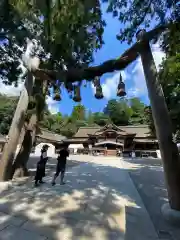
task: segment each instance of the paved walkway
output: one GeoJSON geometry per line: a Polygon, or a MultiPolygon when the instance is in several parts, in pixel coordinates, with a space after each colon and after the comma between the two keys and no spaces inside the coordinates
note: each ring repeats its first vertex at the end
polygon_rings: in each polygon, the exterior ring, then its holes
{"type": "MultiPolygon", "coordinates": [[[[14,183],[10,189],[0,193],[0,240],[43,240],[47,239],[52,240],[87,240],[91,239],[102,240],[154,240],[158,239],[156,232],[148,214],[137,191],[132,182],[126,169],[123,169],[120,159],[114,158],[79,156],[75,160],[79,161],[79,164],[68,169],[66,176],[66,185],[62,186],[58,184],[53,188],[50,184],[52,176],[45,178],[47,183],[37,189],[33,187],[32,181],[22,185],[14,183]]],[[[50,175],[54,174],[51,170],[50,175]]]]}
{"type": "Polygon", "coordinates": [[[179,228],[168,223],[163,217],[161,211],[161,206],[168,202],[168,196],[166,186],[162,164],[162,162],[160,159],[140,158],[135,159],[126,159],[122,162],[123,164],[123,168],[127,169],[131,178],[134,183],[136,188],[138,191],[147,210],[153,223],[157,233],[158,233],[160,239],[173,240],[180,240],[180,228],[179,228]]]}

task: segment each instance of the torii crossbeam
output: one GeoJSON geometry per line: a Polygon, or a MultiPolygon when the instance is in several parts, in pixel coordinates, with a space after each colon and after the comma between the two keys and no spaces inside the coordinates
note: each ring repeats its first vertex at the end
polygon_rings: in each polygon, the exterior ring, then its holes
{"type": "Polygon", "coordinates": [[[150,41],[155,38],[163,32],[169,28],[169,24],[161,26],[160,26],[146,33],[141,41],[138,41],[127,50],[117,59],[110,60],[106,61],[100,65],[98,66],[94,66],[85,68],[81,67],[77,68],[73,68],[66,71],[59,71],[43,69],[37,69],[34,73],[35,76],[41,79],[45,79],[53,81],[64,79],[67,82],[75,82],[83,80],[87,80],[91,81],[93,79],[97,76],[101,76],[106,73],[111,72],[118,70],[122,70],[126,68],[129,64],[136,60],[139,55],[142,46],[141,43],[142,41],[150,41]]]}

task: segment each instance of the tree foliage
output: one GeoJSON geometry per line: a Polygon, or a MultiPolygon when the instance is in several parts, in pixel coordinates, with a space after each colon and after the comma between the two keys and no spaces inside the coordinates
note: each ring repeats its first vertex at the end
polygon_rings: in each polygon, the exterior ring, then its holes
{"type": "Polygon", "coordinates": [[[100,125],[98,126],[103,126],[110,122],[111,122],[111,121],[108,115],[107,115],[102,112],[96,112],[92,114],[93,119],[95,124],[100,125]]]}
{"type": "Polygon", "coordinates": [[[148,125],[150,132],[151,136],[156,137],[156,132],[153,118],[152,113],[151,106],[147,106],[146,108],[145,106],[144,114],[145,120],[147,125],[148,125]]]}
{"type": "Polygon", "coordinates": [[[120,28],[120,32],[117,36],[119,40],[123,41],[127,41],[129,44],[133,39],[138,29],[141,27],[149,28],[153,20],[157,25],[162,24],[168,21],[173,21],[178,19],[180,8],[178,1],[174,0],[131,0],[133,1],[125,0],[103,0],[103,2],[107,2],[108,4],[107,12],[112,13],[114,17],[117,17],[124,27],[120,28]]]}
{"type": "Polygon", "coordinates": [[[60,113],[51,115],[50,112],[46,112],[44,119],[40,124],[40,126],[54,132],[64,135],[67,137],[72,137],[77,131],[79,127],[92,126],[103,126],[109,123],[113,123],[117,125],[127,125],[132,124],[136,125],[141,124],[145,124],[146,120],[144,116],[144,109],[145,105],[137,98],[133,98],[129,100],[110,100],[107,105],[102,112],[90,112],[92,111],[87,112],[86,107],[80,104],[75,106],[74,107],[70,116],[65,115],[61,115],[60,113]]]}
{"type": "Polygon", "coordinates": [[[1,68],[0,74],[5,84],[18,84],[18,80],[22,71],[18,66],[20,65],[22,52],[24,48],[26,37],[38,39],[40,50],[38,54],[41,60],[43,65],[45,64],[47,68],[51,68],[56,69],[61,68],[65,64],[69,68],[73,66],[86,65],[92,61],[93,52],[102,46],[103,42],[102,36],[105,23],[102,18],[99,1],[86,1],[84,2],[76,0],[59,1],[59,0],[52,1],[48,0],[35,0],[31,1],[23,0],[2,0],[0,7],[0,30],[2,43],[0,47],[0,70],[1,68]]]}
{"type": "Polygon", "coordinates": [[[175,134],[179,129],[180,131],[180,55],[178,52],[175,56],[169,57],[163,62],[162,68],[160,72],[159,73],[159,77],[162,84],[163,89],[167,105],[169,110],[170,116],[172,121],[173,131],[175,134]]]}
{"type": "Polygon", "coordinates": [[[113,99],[111,100],[110,100],[104,110],[104,113],[109,116],[109,117],[114,124],[119,125],[128,125],[133,112],[127,101],[128,100],[117,100],[113,99]]]}
{"type": "Polygon", "coordinates": [[[4,135],[7,135],[10,127],[11,123],[16,107],[18,100],[18,98],[16,97],[8,97],[5,95],[1,95],[0,93],[0,133],[4,135]]]}
{"type": "MultiPolygon", "coordinates": [[[[154,137],[155,133],[155,130],[151,113],[151,109],[148,107],[137,98],[132,98],[128,100],[120,99],[122,100],[110,100],[102,112],[94,112],[89,111],[81,104],[74,106],[71,115],[62,115],[61,113],[53,114],[50,113],[47,105],[45,106],[44,115],[43,119],[38,123],[39,127],[43,128],[58,134],[61,134],[67,137],[72,137],[77,131],[79,127],[83,127],[90,126],[92,127],[97,126],[103,126],[109,123],[113,123],[120,126],[125,125],[131,125],[148,124],[151,132],[154,137]]],[[[0,95],[0,134],[7,134],[9,129],[15,107],[17,103],[18,98],[4,96],[0,95]]],[[[178,123],[178,120],[174,120],[174,123],[178,123]]]]}
{"type": "Polygon", "coordinates": [[[144,113],[145,105],[143,102],[141,102],[139,98],[135,97],[136,98],[131,98],[130,101],[130,106],[132,110],[131,121],[130,119],[131,123],[131,124],[135,125],[141,123],[142,125],[145,121],[144,113]]]}
{"type": "Polygon", "coordinates": [[[79,104],[80,105],[74,106],[71,116],[72,123],[73,122],[81,121],[85,120],[85,107],[83,105],[79,104]]]}

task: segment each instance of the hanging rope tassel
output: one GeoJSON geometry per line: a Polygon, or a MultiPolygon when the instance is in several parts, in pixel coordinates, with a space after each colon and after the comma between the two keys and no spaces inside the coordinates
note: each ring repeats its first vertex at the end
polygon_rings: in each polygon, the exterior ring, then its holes
{"type": "Polygon", "coordinates": [[[93,83],[96,89],[95,96],[96,99],[101,99],[105,96],[103,96],[102,88],[100,82],[100,78],[99,77],[95,77],[93,83]]]}

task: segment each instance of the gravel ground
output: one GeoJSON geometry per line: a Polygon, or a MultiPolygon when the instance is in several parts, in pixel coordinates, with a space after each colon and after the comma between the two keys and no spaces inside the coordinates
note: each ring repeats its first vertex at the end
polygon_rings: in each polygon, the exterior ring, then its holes
{"type": "Polygon", "coordinates": [[[131,160],[125,160],[124,163],[125,167],[128,169],[130,176],[134,183],[137,189],[152,220],[160,239],[176,240],[180,240],[180,229],[174,227],[169,225],[163,218],[161,214],[161,206],[168,201],[167,196],[167,192],[166,188],[161,160],[157,159],[135,159],[131,160]]]}

